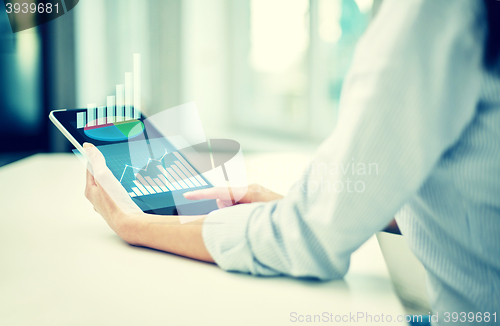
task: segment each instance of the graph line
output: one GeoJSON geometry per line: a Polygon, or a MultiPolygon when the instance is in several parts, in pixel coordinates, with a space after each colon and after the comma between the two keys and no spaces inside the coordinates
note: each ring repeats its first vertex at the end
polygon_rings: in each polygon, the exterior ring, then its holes
{"type": "Polygon", "coordinates": [[[160,159],[153,159],[149,158],[145,168],[142,168],[136,167],[126,164],[123,172],[119,181],[121,183],[126,172],[128,168],[131,168],[140,171],[147,171],[150,163],[154,161],[159,162],[161,163],[164,158],[168,153],[168,152],[166,149],[165,152],[163,155],[160,159]]]}

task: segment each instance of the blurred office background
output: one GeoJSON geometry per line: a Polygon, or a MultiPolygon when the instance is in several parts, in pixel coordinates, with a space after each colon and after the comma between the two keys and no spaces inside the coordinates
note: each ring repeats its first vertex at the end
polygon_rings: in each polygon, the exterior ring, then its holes
{"type": "Polygon", "coordinates": [[[292,151],[306,148],[313,150],[335,127],[340,91],[356,42],[367,27],[382,0],[83,0],[72,11],[57,19],[36,28],[13,34],[6,13],[0,15],[0,166],[34,153],[69,151],[72,147],[48,120],[48,113],[53,109],[85,107],[90,103],[105,105],[106,96],[114,93],[115,85],[123,83],[124,73],[132,70],[133,53],[142,53],[143,81],[143,104],[150,113],[195,100],[208,138],[232,138],[242,143],[243,151],[292,151]]]}

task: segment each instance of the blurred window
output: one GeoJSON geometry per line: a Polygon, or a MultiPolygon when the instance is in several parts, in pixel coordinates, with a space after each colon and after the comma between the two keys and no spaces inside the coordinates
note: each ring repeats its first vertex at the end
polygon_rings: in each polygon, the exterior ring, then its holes
{"type": "Polygon", "coordinates": [[[371,14],[373,0],[247,0],[231,2],[231,26],[232,31],[230,51],[233,59],[231,71],[233,117],[238,126],[277,133],[322,138],[330,133],[334,128],[342,83],[349,67],[356,43],[368,24],[371,14]]]}
{"type": "Polygon", "coordinates": [[[42,53],[41,38],[38,28],[34,28],[14,34],[11,29],[7,15],[1,14],[0,20],[0,136],[3,140],[0,145],[0,152],[23,151],[38,149],[46,149],[46,144],[41,144],[42,134],[45,123],[43,119],[45,118],[42,79],[42,68],[41,61],[42,53]]]}

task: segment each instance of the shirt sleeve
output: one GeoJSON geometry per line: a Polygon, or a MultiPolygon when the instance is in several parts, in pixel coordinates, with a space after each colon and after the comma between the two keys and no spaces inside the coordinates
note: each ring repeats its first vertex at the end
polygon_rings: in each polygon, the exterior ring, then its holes
{"type": "Polygon", "coordinates": [[[213,212],[204,220],[203,237],[208,250],[218,265],[224,269],[262,275],[285,275],[330,279],[342,277],[348,270],[351,253],[376,232],[384,228],[407,199],[418,190],[445,151],[455,143],[473,118],[480,90],[485,28],[481,22],[484,9],[479,1],[459,0],[386,0],[377,16],[359,42],[350,71],[343,85],[338,123],[334,132],[320,147],[308,168],[284,199],[272,202],[236,206],[213,212]]]}

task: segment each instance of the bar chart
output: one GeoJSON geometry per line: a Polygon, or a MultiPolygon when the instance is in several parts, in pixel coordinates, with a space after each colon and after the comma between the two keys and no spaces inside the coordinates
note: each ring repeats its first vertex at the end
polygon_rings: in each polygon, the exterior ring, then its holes
{"type": "Polygon", "coordinates": [[[163,158],[159,160],[150,160],[152,161],[156,161],[155,165],[150,162],[145,169],[142,169],[139,173],[135,173],[135,178],[132,182],[134,186],[129,193],[131,197],[152,195],[155,194],[198,187],[207,186],[206,182],[182,156],[176,152],[172,152],[176,159],[173,163],[167,166],[162,165],[163,158]]]}
{"type": "Polygon", "coordinates": [[[106,102],[106,106],[99,106],[95,103],[88,104],[86,112],[78,112],[76,118],[77,129],[84,129],[85,134],[94,139],[105,141],[112,141],[125,140],[136,136],[142,133],[144,126],[139,120],[141,117],[141,54],[134,54],[133,63],[133,72],[126,72],[124,84],[116,85],[116,95],[108,96],[106,102]]]}
{"type": "Polygon", "coordinates": [[[148,159],[147,163],[144,167],[139,168],[128,165],[125,166],[119,180],[124,187],[129,190],[129,197],[139,197],[190,189],[208,186],[207,182],[201,177],[187,160],[178,152],[166,153],[158,159],[148,159]]]}

